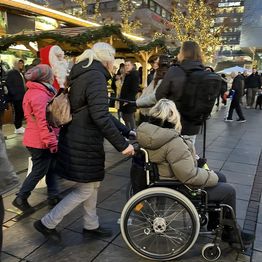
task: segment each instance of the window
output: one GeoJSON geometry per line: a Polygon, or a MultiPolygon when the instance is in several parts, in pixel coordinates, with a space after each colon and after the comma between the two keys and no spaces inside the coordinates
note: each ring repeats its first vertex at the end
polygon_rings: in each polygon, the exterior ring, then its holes
{"type": "Polygon", "coordinates": [[[160,15],[161,13],[161,7],[158,5],[156,5],[156,13],[160,15]]]}
{"type": "Polygon", "coordinates": [[[155,2],[151,1],[150,2],[150,10],[155,11],[155,2]]]}

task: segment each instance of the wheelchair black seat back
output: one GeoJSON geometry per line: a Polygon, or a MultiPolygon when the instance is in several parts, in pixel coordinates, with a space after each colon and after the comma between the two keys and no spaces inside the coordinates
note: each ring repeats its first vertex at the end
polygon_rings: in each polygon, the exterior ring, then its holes
{"type": "MultiPolygon", "coordinates": [[[[198,237],[200,231],[200,227],[207,224],[208,218],[207,214],[211,211],[219,212],[221,222],[215,232],[215,236],[213,242],[205,245],[202,250],[202,256],[209,261],[215,261],[221,256],[220,244],[223,227],[223,209],[228,208],[232,211],[231,207],[216,204],[210,205],[208,204],[206,191],[201,189],[193,189],[175,180],[164,180],[160,179],[156,164],[150,162],[147,151],[141,148],[139,153],[134,157],[130,173],[132,190],[129,189],[129,199],[124,208],[121,215],[120,225],[123,238],[126,243],[134,252],[143,257],[148,259],[162,261],[175,259],[186,253],[195,243],[198,237]]],[[[243,245],[239,232],[238,234],[241,245],[241,249],[244,249],[243,245]]]]}

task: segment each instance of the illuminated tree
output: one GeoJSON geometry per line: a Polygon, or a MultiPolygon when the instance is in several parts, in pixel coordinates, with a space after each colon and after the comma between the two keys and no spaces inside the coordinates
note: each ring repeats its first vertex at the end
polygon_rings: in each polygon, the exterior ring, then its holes
{"type": "Polygon", "coordinates": [[[130,18],[133,14],[134,13],[136,8],[132,1],[128,0],[120,0],[120,8],[121,20],[121,24],[122,28],[125,33],[131,33],[135,31],[137,29],[141,27],[141,25],[140,21],[130,21],[130,18]]]}
{"type": "Polygon", "coordinates": [[[218,27],[214,27],[216,11],[217,1],[192,0],[188,0],[184,1],[180,0],[179,1],[175,1],[174,6],[172,21],[175,31],[173,37],[181,43],[188,40],[192,40],[197,42],[200,46],[203,52],[204,56],[206,60],[212,60],[214,54],[217,47],[221,45],[220,38],[222,32],[224,28],[222,26],[218,27]]]}
{"type": "Polygon", "coordinates": [[[94,18],[96,20],[101,16],[100,11],[100,0],[72,0],[70,1],[74,2],[79,5],[81,9],[81,13],[80,15],[83,19],[87,18],[87,10],[89,5],[91,4],[95,4],[94,13],[93,19],[94,18]]]}

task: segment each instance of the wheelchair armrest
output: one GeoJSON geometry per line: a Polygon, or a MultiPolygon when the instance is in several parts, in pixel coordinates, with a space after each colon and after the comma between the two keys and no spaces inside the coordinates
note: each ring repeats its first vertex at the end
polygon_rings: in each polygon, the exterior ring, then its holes
{"type": "Polygon", "coordinates": [[[167,187],[175,187],[182,186],[185,185],[181,182],[176,180],[167,180],[163,179],[162,181],[162,179],[154,182],[154,186],[167,187]]]}

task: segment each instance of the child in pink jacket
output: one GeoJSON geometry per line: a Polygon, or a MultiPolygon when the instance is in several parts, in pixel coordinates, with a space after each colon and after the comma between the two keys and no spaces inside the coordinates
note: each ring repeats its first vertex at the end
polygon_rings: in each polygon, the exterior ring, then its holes
{"type": "Polygon", "coordinates": [[[23,212],[33,212],[34,210],[32,206],[30,206],[27,200],[32,191],[40,180],[46,175],[46,180],[48,196],[48,201],[50,205],[54,205],[60,200],[58,192],[56,177],[54,172],[55,158],[55,154],[57,151],[57,146],[58,142],[57,138],[59,130],[52,129],[48,124],[46,118],[46,106],[56,93],[55,89],[52,85],[54,78],[51,68],[47,65],[39,64],[26,72],[25,77],[28,81],[26,85],[28,89],[23,100],[23,106],[24,114],[27,124],[24,136],[23,143],[27,148],[32,158],[32,164],[33,162],[32,170],[28,177],[27,177],[12,204],[23,212]]]}

